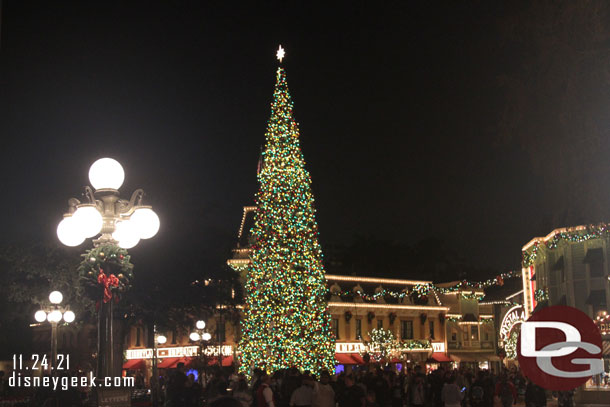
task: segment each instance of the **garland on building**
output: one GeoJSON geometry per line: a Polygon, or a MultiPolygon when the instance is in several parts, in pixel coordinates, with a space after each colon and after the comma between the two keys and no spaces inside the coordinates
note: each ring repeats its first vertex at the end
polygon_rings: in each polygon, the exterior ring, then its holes
{"type": "Polygon", "coordinates": [[[293,103],[289,93],[284,69],[279,68],[263,154],[263,164],[258,174],[260,187],[256,197],[257,205],[254,225],[251,230],[253,240],[250,264],[248,268],[245,289],[245,302],[240,349],[240,371],[249,375],[253,368],[259,368],[271,373],[284,368],[296,368],[309,371],[317,375],[323,370],[330,371],[334,368],[335,339],[331,327],[331,319],[326,298],[328,292],[322,261],[322,251],[318,241],[318,228],[315,218],[314,200],[311,188],[311,181],[299,143],[299,132],[297,124],[293,117],[293,103]]]}
{"type": "Polygon", "coordinates": [[[479,301],[485,297],[479,293],[471,292],[459,292],[477,289],[484,289],[493,286],[502,286],[505,279],[516,277],[521,277],[521,270],[507,272],[490,279],[484,281],[474,282],[462,281],[451,287],[440,287],[430,283],[424,284],[417,284],[410,288],[406,288],[400,291],[395,291],[384,288],[372,294],[368,294],[360,290],[331,291],[331,295],[337,296],[343,298],[359,297],[367,301],[375,301],[381,298],[391,298],[398,299],[409,298],[415,301],[419,300],[420,303],[427,300],[430,292],[434,292],[442,294],[446,294],[458,292],[461,297],[465,299],[475,299],[479,301]]]}
{"type": "Polygon", "coordinates": [[[549,300],[549,296],[547,291],[545,287],[544,289],[536,289],[534,293],[534,296],[537,303],[541,303],[549,300]]]}
{"type": "Polygon", "coordinates": [[[610,225],[603,223],[597,225],[589,225],[583,230],[570,230],[556,234],[552,238],[545,242],[536,241],[531,247],[526,250],[522,251],[522,263],[523,267],[528,267],[532,265],[538,256],[541,243],[549,249],[554,249],[558,247],[561,242],[579,243],[598,238],[605,237],[610,237],[610,225]]]}
{"type": "Polygon", "coordinates": [[[399,342],[399,350],[402,352],[417,350],[432,350],[432,346],[430,340],[407,340],[399,342]]]}
{"type": "Polygon", "coordinates": [[[106,303],[113,299],[118,302],[120,295],[130,289],[133,278],[133,264],[130,263],[130,256],[127,250],[112,244],[104,244],[87,251],[80,256],[84,258],[78,267],[79,276],[82,287],[87,296],[94,301],[99,302],[100,300],[106,303]]]}

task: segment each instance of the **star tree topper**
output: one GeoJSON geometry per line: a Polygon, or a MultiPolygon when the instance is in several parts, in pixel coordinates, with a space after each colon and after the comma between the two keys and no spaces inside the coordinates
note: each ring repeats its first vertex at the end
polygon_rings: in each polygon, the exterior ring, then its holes
{"type": "Polygon", "coordinates": [[[284,58],[285,54],[285,50],[283,49],[281,45],[280,45],[276,54],[276,56],[280,63],[281,63],[283,58],[284,58]]]}

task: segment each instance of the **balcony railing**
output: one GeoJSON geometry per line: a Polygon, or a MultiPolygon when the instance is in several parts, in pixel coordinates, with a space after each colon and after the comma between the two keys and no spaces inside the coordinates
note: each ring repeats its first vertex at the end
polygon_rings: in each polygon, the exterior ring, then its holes
{"type": "Polygon", "coordinates": [[[469,341],[463,341],[461,342],[457,341],[453,342],[449,340],[447,344],[449,349],[472,349],[470,350],[477,349],[493,349],[494,347],[492,341],[478,341],[473,340],[469,341]]]}

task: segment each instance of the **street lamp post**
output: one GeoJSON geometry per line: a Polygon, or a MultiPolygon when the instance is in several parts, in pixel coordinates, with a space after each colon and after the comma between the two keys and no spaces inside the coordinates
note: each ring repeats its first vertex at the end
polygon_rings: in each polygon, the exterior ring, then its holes
{"type": "Polygon", "coordinates": [[[63,300],[63,295],[58,291],[52,291],[49,296],[49,301],[51,305],[40,310],[35,313],[34,317],[37,322],[42,323],[46,320],[51,324],[51,351],[50,372],[53,376],[56,374],[57,360],[57,342],[58,324],[62,319],[67,323],[72,323],[75,319],[75,313],[69,309],[69,305],[65,307],[59,306],[63,300]]]}
{"type": "MultiPolygon", "coordinates": [[[[69,208],[57,229],[58,238],[66,246],[79,246],[88,238],[92,238],[95,247],[106,244],[117,246],[124,249],[129,249],[137,245],[140,240],[153,237],[158,231],[160,224],[159,219],[151,207],[142,205],[142,200],[144,193],[142,189],[135,190],[128,201],[121,199],[119,191],[125,176],[123,168],[116,160],[109,158],[101,158],[93,163],[89,171],[89,179],[95,191],[89,186],[84,187],[86,202],[81,203],[78,199],[72,198],[68,201],[69,208]]],[[[113,315],[113,301],[101,300],[98,316],[98,352],[97,377],[114,376],[113,315]]]]}
{"type": "Polygon", "coordinates": [[[154,333],[153,348],[152,369],[153,383],[151,383],[152,391],[152,401],[153,407],[158,407],[159,384],[158,371],[158,363],[157,348],[157,344],[163,345],[167,342],[167,338],[163,335],[159,335],[157,332],[156,325],[155,323],[153,326],[154,333]]]}
{"type": "Polygon", "coordinates": [[[203,355],[204,373],[207,380],[207,367],[208,363],[207,358],[207,342],[211,339],[211,335],[207,332],[204,331],[206,324],[202,319],[196,322],[195,330],[189,335],[190,340],[194,342],[199,342],[199,347],[198,352],[200,359],[203,355]]]}

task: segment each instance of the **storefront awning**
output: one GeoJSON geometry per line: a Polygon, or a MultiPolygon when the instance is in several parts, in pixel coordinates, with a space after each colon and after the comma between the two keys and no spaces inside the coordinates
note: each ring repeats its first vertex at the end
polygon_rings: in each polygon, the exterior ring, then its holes
{"type": "Polygon", "coordinates": [[[610,359],[610,341],[603,341],[602,344],[602,352],[603,358],[608,359],[610,359]]]}
{"type": "Polygon", "coordinates": [[[450,362],[452,361],[448,356],[443,353],[432,353],[430,357],[430,359],[432,359],[437,362],[450,362]]]}
{"type": "Polygon", "coordinates": [[[158,368],[162,368],[167,369],[175,367],[180,359],[181,358],[161,358],[163,359],[159,359],[157,366],[158,368]]]}
{"type": "Polygon", "coordinates": [[[132,370],[143,369],[145,364],[144,360],[142,359],[130,359],[132,360],[127,360],[123,365],[122,369],[127,370],[132,370]]]}
{"type": "Polygon", "coordinates": [[[365,363],[361,356],[357,353],[335,353],[335,358],[338,362],[340,364],[354,365],[358,365],[365,364],[365,363]]]}

